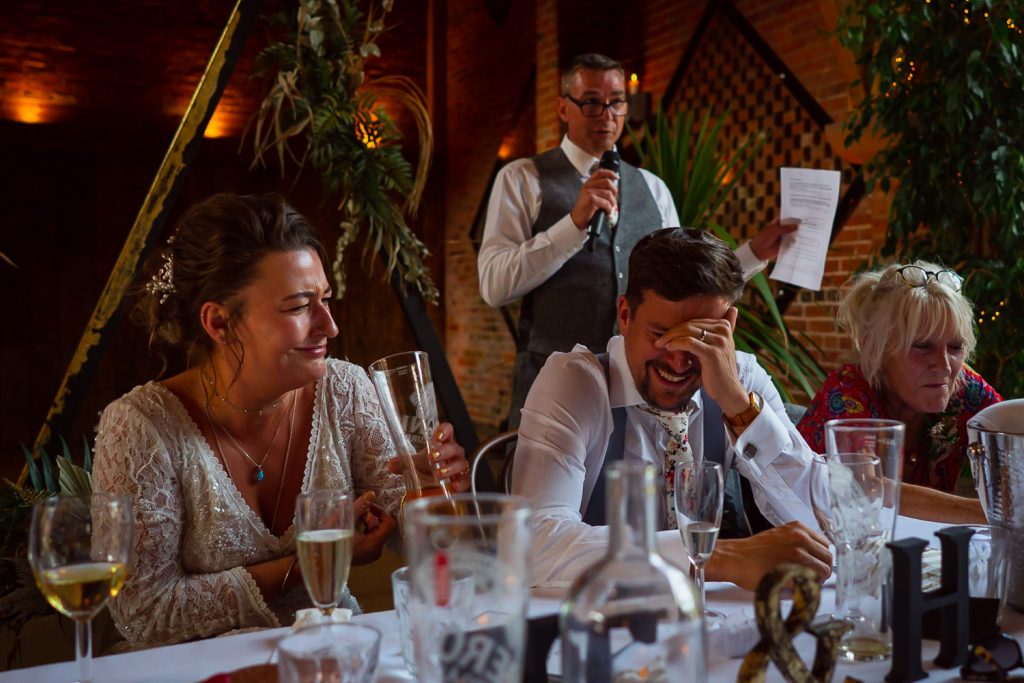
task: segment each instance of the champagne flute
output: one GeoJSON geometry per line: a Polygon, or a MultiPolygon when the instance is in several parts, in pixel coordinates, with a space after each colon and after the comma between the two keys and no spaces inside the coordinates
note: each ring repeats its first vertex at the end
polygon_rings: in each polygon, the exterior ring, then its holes
{"type": "Polygon", "coordinates": [[[816,455],[811,458],[808,487],[809,491],[809,500],[815,520],[822,532],[831,544],[835,546],[835,533],[833,525],[831,507],[831,496],[829,488],[829,479],[828,464],[823,456],[816,455]]]}
{"type": "Polygon", "coordinates": [[[710,618],[723,618],[723,614],[706,608],[704,569],[712,554],[721,525],[724,499],[724,479],[721,464],[709,461],[677,463],[674,476],[674,493],[678,524],[685,548],[696,568],[696,581],[705,617],[710,618]]]}
{"type": "Polygon", "coordinates": [[[88,683],[91,679],[92,645],[91,621],[120,590],[126,578],[131,545],[133,521],[130,498],[106,493],[94,493],[90,496],[52,497],[38,502],[33,511],[29,541],[29,560],[37,586],[52,606],[75,622],[77,682],[88,683]]]}
{"type": "Polygon", "coordinates": [[[354,512],[352,495],[340,490],[326,489],[298,495],[296,500],[295,519],[297,555],[307,591],[313,604],[320,610],[326,621],[330,620],[331,614],[341,599],[346,586],[352,559],[354,544],[354,512]]]}

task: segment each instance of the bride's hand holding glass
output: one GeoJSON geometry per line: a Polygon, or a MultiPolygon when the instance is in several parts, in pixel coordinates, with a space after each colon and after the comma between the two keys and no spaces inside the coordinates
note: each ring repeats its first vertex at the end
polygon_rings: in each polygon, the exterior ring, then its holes
{"type": "MultiPolygon", "coordinates": [[[[454,429],[450,423],[441,422],[433,434],[432,447],[418,452],[414,459],[417,472],[425,478],[436,476],[445,482],[451,492],[464,492],[470,489],[469,466],[463,447],[454,440],[454,429]]],[[[406,470],[402,457],[396,456],[389,459],[388,468],[392,473],[401,474],[406,470]]]]}

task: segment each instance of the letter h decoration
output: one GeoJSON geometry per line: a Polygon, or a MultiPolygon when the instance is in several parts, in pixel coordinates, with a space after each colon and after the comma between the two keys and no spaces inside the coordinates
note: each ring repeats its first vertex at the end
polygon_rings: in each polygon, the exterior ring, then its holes
{"type": "Polygon", "coordinates": [[[941,584],[939,589],[926,593],[922,590],[922,553],[928,542],[915,538],[904,539],[887,544],[891,551],[893,567],[893,605],[892,622],[893,644],[892,666],[885,680],[891,683],[901,683],[919,680],[928,677],[921,664],[921,648],[923,616],[935,612],[942,622],[939,630],[940,650],[934,662],[938,667],[951,668],[964,664],[967,659],[970,600],[968,578],[968,543],[973,530],[963,527],[949,527],[936,532],[941,544],[941,584]]]}

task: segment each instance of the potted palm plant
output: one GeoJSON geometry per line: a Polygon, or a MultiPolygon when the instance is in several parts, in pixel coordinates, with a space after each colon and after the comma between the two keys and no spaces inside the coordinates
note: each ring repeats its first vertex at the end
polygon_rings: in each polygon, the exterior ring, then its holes
{"type": "MultiPolygon", "coordinates": [[[[652,124],[645,123],[638,131],[630,130],[631,139],[640,157],[640,164],[663,179],[672,194],[682,225],[711,230],[734,248],[737,242],[726,229],[714,221],[714,217],[733,192],[739,179],[757,156],[767,139],[767,133],[750,136],[740,141],[734,149],[726,151],[720,137],[727,115],[721,115],[712,121],[710,110],[696,128],[694,112],[678,112],[671,117],[659,109],[652,124]]],[[[807,338],[797,339],[788,328],[776,303],[765,275],[759,272],[751,281],[748,305],[740,308],[740,323],[735,333],[736,349],[756,354],[759,361],[781,382],[777,385],[785,401],[793,402],[793,388],[811,397],[824,379],[824,372],[808,348],[811,343],[807,338]]]]}

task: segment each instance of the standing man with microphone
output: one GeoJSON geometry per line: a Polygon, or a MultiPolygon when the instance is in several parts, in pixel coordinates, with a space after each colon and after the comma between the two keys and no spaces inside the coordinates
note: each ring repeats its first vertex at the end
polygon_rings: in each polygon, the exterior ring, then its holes
{"type": "MultiPolygon", "coordinates": [[[[622,133],[629,107],[626,97],[624,69],[620,63],[600,54],[584,54],[573,59],[562,74],[558,113],[568,130],[559,146],[530,158],[513,161],[499,171],[490,197],[478,265],[482,299],[495,308],[522,299],[509,422],[509,428],[518,428],[521,407],[533,382],[550,353],[570,351],[577,343],[603,350],[616,329],[616,302],[628,281],[628,259],[634,243],[657,228],[679,226],[678,214],[667,186],[659,177],[619,160],[615,145],[622,133]]],[[[774,222],[736,251],[748,279],[777,254],[782,236],[796,228],[774,222]]]]}

